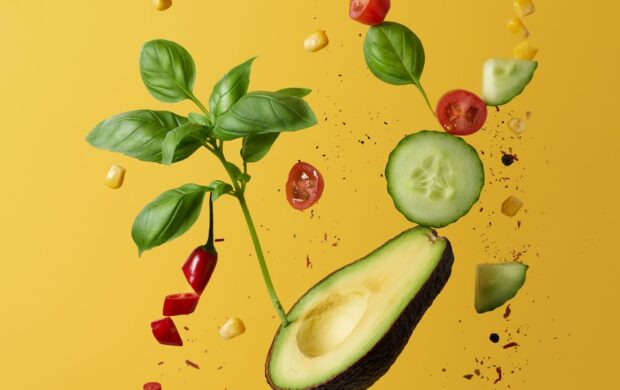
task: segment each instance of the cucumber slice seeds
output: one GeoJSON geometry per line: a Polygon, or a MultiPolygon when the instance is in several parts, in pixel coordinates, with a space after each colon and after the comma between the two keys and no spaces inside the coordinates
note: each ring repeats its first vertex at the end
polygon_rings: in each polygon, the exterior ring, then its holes
{"type": "Polygon", "coordinates": [[[535,61],[516,60],[508,59],[488,59],[483,66],[483,99],[488,106],[499,106],[507,103],[520,94],[531,80],[538,65],[535,61]]]}
{"type": "Polygon", "coordinates": [[[390,155],[386,169],[388,192],[392,198],[397,209],[409,220],[423,226],[440,228],[454,222],[467,213],[479,198],[484,182],[484,172],[483,165],[476,150],[462,139],[443,132],[429,131],[420,131],[403,139],[390,155]]]}

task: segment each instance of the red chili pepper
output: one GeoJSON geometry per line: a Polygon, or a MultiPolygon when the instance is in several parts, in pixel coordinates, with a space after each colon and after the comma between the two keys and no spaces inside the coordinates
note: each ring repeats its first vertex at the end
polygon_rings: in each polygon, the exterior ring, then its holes
{"type": "Polygon", "coordinates": [[[198,303],[200,296],[194,293],[181,293],[166,296],[163,307],[163,315],[166,316],[187,315],[193,313],[198,303]]]}
{"type": "Polygon", "coordinates": [[[218,256],[216,251],[213,248],[210,252],[203,246],[199,246],[190,254],[182,268],[183,271],[188,282],[197,294],[201,294],[204,290],[212,275],[216,265],[218,256]]]}
{"type": "Polygon", "coordinates": [[[183,342],[174,323],[172,319],[168,317],[162,319],[154,321],[151,324],[153,334],[159,343],[164,345],[181,346],[183,345],[183,342]]]}
{"type": "Polygon", "coordinates": [[[157,382],[147,382],[149,383],[145,383],[143,387],[143,390],[162,390],[161,384],[157,382]]]}

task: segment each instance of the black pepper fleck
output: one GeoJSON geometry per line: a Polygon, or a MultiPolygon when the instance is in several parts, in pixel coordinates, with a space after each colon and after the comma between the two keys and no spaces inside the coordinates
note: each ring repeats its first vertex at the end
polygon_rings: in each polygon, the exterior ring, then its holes
{"type": "Polygon", "coordinates": [[[513,164],[514,162],[514,156],[510,154],[503,154],[501,158],[502,163],[506,166],[509,166],[513,164]]]}
{"type": "Polygon", "coordinates": [[[498,343],[500,339],[499,335],[496,333],[491,333],[489,337],[490,341],[494,343],[498,343]]]}

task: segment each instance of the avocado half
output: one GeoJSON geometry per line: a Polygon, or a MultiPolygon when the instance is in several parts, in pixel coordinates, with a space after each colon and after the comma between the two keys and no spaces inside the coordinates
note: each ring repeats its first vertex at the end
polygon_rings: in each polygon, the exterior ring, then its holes
{"type": "Polygon", "coordinates": [[[417,226],[400,234],[365,257],[336,271],[319,282],[297,301],[288,314],[289,325],[278,329],[267,357],[266,376],[271,388],[279,390],[307,389],[336,390],[349,390],[366,389],[387,372],[407,343],[415,327],[449,279],[454,258],[450,243],[446,238],[438,237],[434,230],[417,226]]]}

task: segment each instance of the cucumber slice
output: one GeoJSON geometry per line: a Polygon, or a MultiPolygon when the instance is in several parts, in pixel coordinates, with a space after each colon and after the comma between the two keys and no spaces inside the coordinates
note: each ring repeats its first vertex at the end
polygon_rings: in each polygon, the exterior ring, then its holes
{"type": "Polygon", "coordinates": [[[501,306],[516,295],[525,282],[528,266],[521,263],[504,263],[502,264],[479,264],[477,267],[476,279],[475,308],[478,313],[482,313],[493,310],[501,306]]]}
{"type": "Polygon", "coordinates": [[[531,80],[538,65],[535,61],[516,60],[508,59],[488,59],[483,66],[483,100],[490,106],[499,106],[507,103],[520,94],[531,80]]]}
{"type": "Polygon", "coordinates": [[[391,153],[386,168],[386,176],[388,187],[388,192],[392,198],[397,209],[409,220],[420,225],[430,227],[442,227],[454,222],[467,213],[479,198],[484,182],[484,172],[483,165],[475,149],[462,139],[444,132],[428,131],[420,131],[403,139],[391,153]]]}

